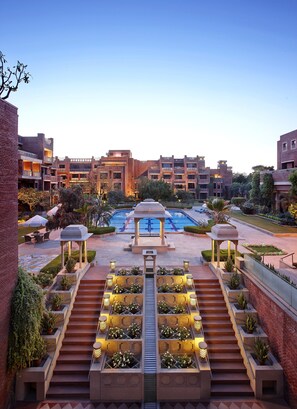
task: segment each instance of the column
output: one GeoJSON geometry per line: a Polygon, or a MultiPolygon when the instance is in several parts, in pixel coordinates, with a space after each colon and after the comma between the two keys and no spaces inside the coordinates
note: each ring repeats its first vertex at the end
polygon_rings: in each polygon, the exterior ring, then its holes
{"type": "Polygon", "coordinates": [[[65,263],[64,254],[64,245],[65,243],[61,241],[60,246],[61,244],[61,267],[63,268],[65,263]]]}
{"type": "Polygon", "coordinates": [[[134,219],[135,227],[135,239],[134,244],[137,245],[138,245],[139,231],[139,219],[134,219]]]}
{"type": "Polygon", "coordinates": [[[213,264],[215,260],[215,241],[212,239],[211,243],[212,247],[212,258],[211,260],[213,264]]]}
{"type": "Polygon", "coordinates": [[[83,267],[82,266],[82,243],[84,242],[80,242],[78,243],[79,247],[79,268],[83,267]]]}
{"type": "Polygon", "coordinates": [[[84,261],[86,265],[88,261],[87,260],[87,241],[84,241],[84,261]]]}
{"type": "Polygon", "coordinates": [[[230,240],[227,241],[228,249],[228,258],[232,257],[231,256],[231,244],[230,240]]]}
{"type": "Polygon", "coordinates": [[[165,245],[165,241],[164,226],[164,219],[161,219],[160,222],[160,231],[161,241],[161,245],[165,245]]]}
{"type": "Polygon", "coordinates": [[[221,242],[217,241],[217,267],[220,267],[220,243],[221,242]]]}

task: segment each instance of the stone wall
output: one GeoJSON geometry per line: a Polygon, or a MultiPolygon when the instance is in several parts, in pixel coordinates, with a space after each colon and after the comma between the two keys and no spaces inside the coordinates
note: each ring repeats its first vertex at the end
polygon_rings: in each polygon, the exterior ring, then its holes
{"type": "Polygon", "coordinates": [[[289,310],[280,304],[277,300],[273,300],[266,291],[262,290],[256,283],[251,280],[248,275],[245,275],[245,284],[250,293],[250,301],[253,306],[257,310],[261,326],[268,336],[269,342],[272,352],[276,357],[282,366],[285,374],[285,397],[289,402],[291,409],[297,409],[297,323],[297,319],[289,310]]]}
{"type": "Polygon", "coordinates": [[[1,343],[0,366],[0,409],[9,408],[12,397],[12,387],[13,377],[7,375],[6,367],[10,314],[10,303],[17,276],[18,258],[17,217],[17,199],[18,165],[18,121],[17,108],[6,102],[0,99],[0,172],[0,244],[1,248],[0,257],[0,287],[1,291],[0,304],[0,333],[1,343]]]}

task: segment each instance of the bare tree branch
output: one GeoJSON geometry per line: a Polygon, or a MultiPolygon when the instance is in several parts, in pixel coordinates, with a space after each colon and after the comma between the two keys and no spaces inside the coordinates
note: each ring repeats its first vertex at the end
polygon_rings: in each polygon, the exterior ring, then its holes
{"type": "Polygon", "coordinates": [[[3,53],[0,50],[0,98],[4,100],[9,98],[11,92],[16,92],[21,82],[28,84],[31,76],[27,70],[27,66],[19,61],[18,60],[16,66],[13,66],[13,70],[9,67],[5,68],[5,65],[7,62],[3,53]]]}

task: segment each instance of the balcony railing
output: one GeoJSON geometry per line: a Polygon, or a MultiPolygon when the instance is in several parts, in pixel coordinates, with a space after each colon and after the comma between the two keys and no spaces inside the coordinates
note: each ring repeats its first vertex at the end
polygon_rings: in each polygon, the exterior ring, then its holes
{"type": "Polygon", "coordinates": [[[27,178],[34,179],[32,178],[40,179],[41,177],[41,173],[39,172],[34,172],[30,170],[23,170],[19,175],[23,178],[27,178]]]}
{"type": "Polygon", "coordinates": [[[22,150],[18,150],[18,152],[20,156],[24,156],[36,159],[38,159],[38,158],[37,154],[31,153],[32,152],[27,152],[22,150]]]}

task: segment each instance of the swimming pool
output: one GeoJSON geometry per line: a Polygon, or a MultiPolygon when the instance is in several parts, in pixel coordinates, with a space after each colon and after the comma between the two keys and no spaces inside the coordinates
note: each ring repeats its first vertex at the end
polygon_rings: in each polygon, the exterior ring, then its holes
{"type": "MultiPolygon", "coordinates": [[[[168,210],[172,217],[165,219],[165,232],[179,232],[183,231],[185,225],[190,226],[195,226],[199,224],[196,222],[183,212],[182,211],[168,210]]],[[[134,220],[127,217],[131,210],[118,210],[114,212],[110,220],[109,225],[116,227],[116,232],[121,233],[135,233],[134,224],[134,220]]],[[[160,229],[160,221],[154,218],[145,218],[140,220],[140,232],[145,233],[159,233],[160,229]]]]}

